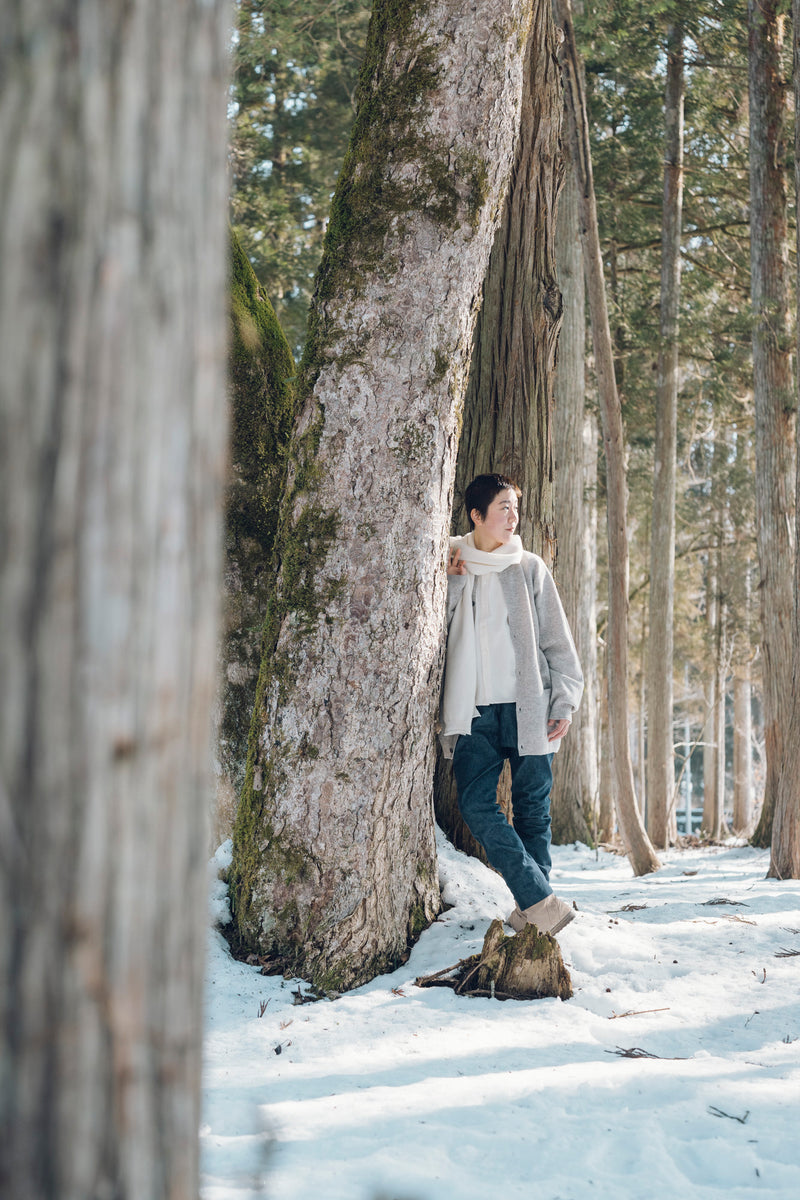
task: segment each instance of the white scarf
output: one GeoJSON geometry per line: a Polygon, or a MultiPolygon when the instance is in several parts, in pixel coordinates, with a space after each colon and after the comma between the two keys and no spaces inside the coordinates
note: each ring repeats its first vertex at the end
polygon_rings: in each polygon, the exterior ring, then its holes
{"type": "Polygon", "coordinates": [[[472,596],[475,576],[504,571],[509,565],[521,563],[523,548],[519,535],[514,535],[508,544],[499,546],[493,552],[484,552],[475,548],[473,533],[463,537],[450,538],[450,552],[460,548],[462,561],[467,565],[466,582],[451,621],[448,634],[446,666],[441,707],[442,735],[470,734],[472,718],[478,714],[475,704],[477,681],[477,653],[473,613],[472,596]]]}

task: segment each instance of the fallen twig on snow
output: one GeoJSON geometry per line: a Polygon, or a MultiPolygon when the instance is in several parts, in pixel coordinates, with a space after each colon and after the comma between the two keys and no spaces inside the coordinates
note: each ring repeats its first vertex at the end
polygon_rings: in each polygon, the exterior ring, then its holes
{"type": "Polygon", "coordinates": [[[791,949],[783,948],[774,954],[775,957],[789,957],[800,956],[800,949],[791,949]]]}
{"type": "Polygon", "coordinates": [[[713,1106],[709,1106],[708,1111],[709,1113],[718,1117],[731,1119],[737,1121],[738,1123],[745,1124],[749,1115],[749,1110],[746,1111],[744,1115],[740,1117],[733,1114],[727,1113],[713,1106]]]}
{"type": "Polygon", "coordinates": [[[608,1019],[618,1019],[623,1017],[627,1017],[665,1011],[669,1011],[669,1007],[656,1008],[647,1010],[632,1010],[617,1014],[613,1012],[608,1019]]]}
{"type": "Polygon", "coordinates": [[[749,907],[749,905],[744,902],[732,900],[724,897],[717,897],[701,903],[705,906],[711,906],[724,905],[749,907]]]}
{"type": "Polygon", "coordinates": [[[638,1047],[626,1048],[617,1047],[614,1051],[607,1050],[604,1052],[627,1058],[638,1058],[659,1059],[667,1061],[686,1061],[686,1056],[661,1056],[647,1051],[638,1047]]]}

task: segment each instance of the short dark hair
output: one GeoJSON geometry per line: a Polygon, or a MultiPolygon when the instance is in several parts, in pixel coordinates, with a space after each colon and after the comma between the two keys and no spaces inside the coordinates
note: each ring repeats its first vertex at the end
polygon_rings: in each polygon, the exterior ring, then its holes
{"type": "Polygon", "coordinates": [[[510,488],[516,493],[518,499],[522,496],[521,490],[516,483],[504,475],[496,473],[478,475],[467,487],[464,494],[464,505],[471,529],[475,528],[471,515],[473,510],[477,509],[480,513],[485,520],[490,505],[494,499],[500,492],[510,488]]]}

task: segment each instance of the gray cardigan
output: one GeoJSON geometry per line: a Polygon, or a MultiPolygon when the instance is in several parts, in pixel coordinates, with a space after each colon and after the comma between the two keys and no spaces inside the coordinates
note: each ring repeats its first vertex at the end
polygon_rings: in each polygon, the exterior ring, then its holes
{"type": "MultiPolygon", "coordinates": [[[[518,749],[519,755],[538,755],[550,753],[555,748],[547,740],[547,720],[570,718],[579,705],[583,689],[583,676],[570,630],[553,578],[542,558],[524,550],[521,562],[508,567],[498,575],[507,607],[510,635],[516,658],[518,749]]],[[[466,581],[466,576],[448,575],[447,622],[448,629],[466,581]]],[[[445,757],[451,758],[458,735],[440,737],[445,757]]]]}

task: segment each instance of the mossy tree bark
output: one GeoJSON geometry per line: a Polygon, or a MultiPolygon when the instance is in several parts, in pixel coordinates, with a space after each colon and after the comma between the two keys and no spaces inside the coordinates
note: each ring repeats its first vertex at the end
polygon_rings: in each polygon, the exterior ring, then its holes
{"type": "Polygon", "coordinates": [[[792,704],[791,633],[794,607],[793,584],[794,473],[795,467],[793,410],[795,406],[788,318],[788,233],[785,158],[786,154],[787,101],[781,60],[784,25],[783,6],[778,0],[748,0],[749,51],[751,292],[756,444],[756,506],[762,628],[765,736],[767,771],[763,809],[752,840],[756,845],[769,846],[785,741],[784,730],[792,704]]]}
{"type": "Polygon", "coordinates": [[[554,447],[555,451],[555,503],[558,539],[558,586],[584,672],[584,695],[569,732],[553,761],[552,834],[556,844],[591,841],[597,825],[596,812],[598,793],[597,747],[597,623],[596,619],[597,463],[597,426],[595,414],[587,412],[585,402],[585,351],[586,345],[585,288],[579,224],[577,185],[572,164],[568,159],[564,186],[559,200],[557,238],[558,272],[563,298],[563,316],[555,381],[554,447]]]}
{"type": "Polygon", "coordinates": [[[623,839],[632,867],[638,876],[661,866],[642,824],[636,800],[628,732],[628,593],[629,559],[627,527],[627,497],[624,436],[620,402],[615,379],[589,143],[587,111],[580,58],[576,47],[570,0],[555,0],[556,19],[564,35],[559,54],[564,79],[566,122],[571,155],[578,177],[582,240],[606,462],[608,513],[609,603],[608,626],[608,699],[610,736],[617,811],[623,839]]]}
{"type": "Polygon", "coordinates": [[[5,1200],[79,1200],[103,1196],[126,1200],[193,1200],[196,1196],[208,809],[221,547],[221,504],[226,452],[225,349],[226,78],[227,9],[215,0],[164,5],[153,0],[56,0],[5,6],[0,53],[0,262],[0,539],[4,559],[0,590],[0,914],[0,1188],[5,1200]]]}
{"type": "MultiPolygon", "coordinates": [[[[561,101],[554,28],[549,0],[535,0],[525,60],[520,136],[502,222],[495,238],[483,288],[483,301],[475,332],[456,472],[452,533],[467,533],[470,527],[463,503],[464,490],[477,474],[498,471],[517,481],[522,490],[519,532],[524,544],[552,563],[554,551],[553,472],[551,430],[554,363],[561,309],[555,266],[555,209],[561,178],[559,139],[561,101]]],[[[484,853],[461,819],[450,763],[437,751],[434,798],[437,819],[454,844],[486,862],[484,853]]],[[[510,775],[506,767],[498,788],[499,802],[510,818],[510,775]]]]}
{"type": "MultiPolygon", "coordinates": [[[[792,636],[792,698],[772,830],[769,878],[800,878],[800,553],[796,553],[794,571],[794,602],[792,636]]],[[[800,112],[800,0],[793,0],[793,69],[795,112],[800,112]]],[[[800,121],[795,121],[795,197],[800,199],[800,121]]],[[[795,548],[800,547],[800,470],[796,478],[795,509],[795,548]]],[[[800,299],[800,267],[795,280],[798,298],[800,299]]],[[[797,249],[800,250],[800,223],[797,228],[797,249]]],[[[800,326],[796,348],[800,349],[800,326]]]]}
{"type": "Polygon", "coordinates": [[[293,358],[269,299],[264,295],[235,233],[231,230],[231,274],[229,352],[229,386],[231,421],[230,456],[226,494],[226,537],[219,696],[216,707],[217,781],[213,833],[215,845],[230,835],[245,777],[249,734],[261,657],[262,632],[269,592],[276,576],[272,553],[286,471],[288,445],[294,419],[293,358]]]}
{"type": "Polygon", "coordinates": [[[231,883],[235,924],[241,943],[277,959],[324,988],[353,987],[404,958],[410,943],[439,909],[432,813],[433,715],[440,677],[447,535],[458,429],[478,301],[518,137],[524,53],[531,17],[531,0],[479,0],[466,8],[460,0],[377,0],[372,14],[353,135],[337,186],[314,300],[278,539],[280,571],[269,609],[246,779],[235,830],[231,883]]]}

